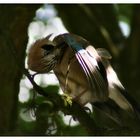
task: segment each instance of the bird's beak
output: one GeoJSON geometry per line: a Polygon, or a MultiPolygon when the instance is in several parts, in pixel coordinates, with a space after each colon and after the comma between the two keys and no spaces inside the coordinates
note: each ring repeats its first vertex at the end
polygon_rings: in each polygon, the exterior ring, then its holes
{"type": "Polygon", "coordinates": [[[52,33],[50,34],[49,35],[44,38],[48,40],[49,40],[52,35],[54,34],[52,33]]]}

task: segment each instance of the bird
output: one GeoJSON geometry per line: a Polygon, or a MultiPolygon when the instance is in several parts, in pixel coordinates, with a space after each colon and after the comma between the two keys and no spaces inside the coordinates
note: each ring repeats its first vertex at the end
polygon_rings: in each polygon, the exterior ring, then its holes
{"type": "Polygon", "coordinates": [[[82,106],[84,106],[88,103],[90,103],[95,107],[102,111],[114,121],[120,125],[122,125],[122,121],[120,120],[119,110],[123,110],[127,114],[136,120],[140,118],[139,116],[140,110],[139,106],[133,98],[129,95],[124,87],[120,81],[115,71],[111,65],[109,60],[113,58],[110,53],[104,48],[96,48],[96,50],[92,44],[84,38],[78,35],[70,33],[59,34],[59,35],[55,36],[53,40],[50,40],[51,34],[41,39],[36,40],[31,46],[28,55],[28,68],[31,70],[36,72],[40,74],[47,73],[53,70],[59,82],[63,92],[70,96],[76,102],[82,106]]]}

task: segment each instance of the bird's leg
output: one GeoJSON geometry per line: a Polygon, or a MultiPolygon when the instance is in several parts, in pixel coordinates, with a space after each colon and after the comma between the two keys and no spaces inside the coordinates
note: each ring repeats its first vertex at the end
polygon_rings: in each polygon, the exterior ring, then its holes
{"type": "Polygon", "coordinates": [[[72,99],[74,99],[69,95],[68,95],[67,91],[68,81],[69,79],[68,78],[70,70],[71,62],[73,60],[73,56],[69,58],[68,64],[67,68],[65,81],[64,92],[62,96],[63,101],[64,99],[64,104],[65,106],[70,105],[71,107],[72,103],[72,99]]]}

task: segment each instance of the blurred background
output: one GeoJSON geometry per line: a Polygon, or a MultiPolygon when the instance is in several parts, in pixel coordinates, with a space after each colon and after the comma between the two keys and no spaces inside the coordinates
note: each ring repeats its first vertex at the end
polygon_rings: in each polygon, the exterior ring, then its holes
{"type": "MultiPolygon", "coordinates": [[[[0,4],[0,16],[1,20],[0,27],[0,40],[1,44],[0,51],[0,86],[1,90],[0,95],[0,135],[46,135],[69,136],[77,136],[88,135],[85,129],[76,121],[74,121],[70,115],[65,115],[61,112],[50,112],[47,106],[50,103],[44,97],[37,95],[28,79],[22,73],[19,69],[15,60],[15,57],[21,67],[27,67],[27,54],[31,45],[37,39],[45,37],[51,33],[53,33],[51,40],[57,35],[64,33],[69,32],[79,35],[90,41],[95,48],[106,48],[111,53],[112,57],[111,63],[116,71],[120,80],[131,96],[139,103],[140,97],[140,73],[139,75],[140,67],[139,63],[140,61],[140,38],[139,40],[140,32],[140,5],[128,4],[55,4],[27,4],[10,4],[12,5],[0,4]]],[[[49,74],[36,75],[35,79],[36,83],[44,88],[46,92],[50,92],[53,94],[58,93],[62,94],[58,81],[53,72],[49,74]]],[[[33,74],[35,72],[29,71],[33,74]]],[[[124,133],[120,133],[121,136],[124,133]]]]}

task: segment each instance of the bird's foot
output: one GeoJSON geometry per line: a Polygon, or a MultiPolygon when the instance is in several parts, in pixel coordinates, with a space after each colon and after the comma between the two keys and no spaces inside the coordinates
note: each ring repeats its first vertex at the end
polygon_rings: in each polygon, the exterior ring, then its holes
{"type": "Polygon", "coordinates": [[[68,106],[72,106],[72,97],[67,94],[64,93],[62,96],[62,98],[64,101],[64,105],[66,106],[70,105],[68,106]]]}

